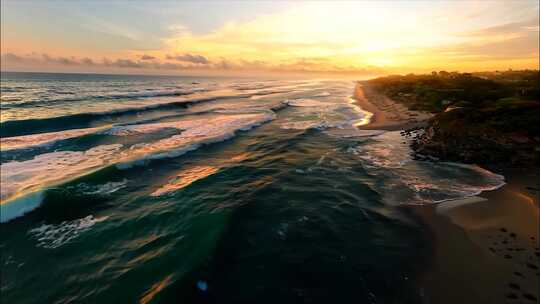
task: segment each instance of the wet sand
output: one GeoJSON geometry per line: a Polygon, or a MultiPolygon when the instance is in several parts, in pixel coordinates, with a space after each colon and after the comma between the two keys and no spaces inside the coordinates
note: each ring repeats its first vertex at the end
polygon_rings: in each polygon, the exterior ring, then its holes
{"type": "Polygon", "coordinates": [[[540,282],[539,215],[539,192],[531,188],[538,188],[539,175],[530,171],[512,170],[505,174],[507,184],[496,190],[483,193],[476,197],[428,206],[409,206],[414,213],[419,215],[431,230],[434,243],[434,256],[431,266],[422,283],[422,287],[425,291],[426,303],[538,303],[540,282]]]}
{"type": "Polygon", "coordinates": [[[383,95],[377,93],[372,90],[366,84],[357,83],[354,94],[354,98],[356,101],[356,105],[369,112],[373,113],[369,124],[363,126],[359,126],[360,129],[369,130],[385,130],[389,131],[404,130],[422,126],[424,125],[425,121],[433,116],[431,113],[408,110],[404,105],[398,103],[383,95]]]}
{"type": "MultiPolygon", "coordinates": [[[[487,191],[473,197],[430,205],[412,205],[403,207],[419,217],[429,229],[433,243],[433,257],[420,285],[426,303],[448,304],[463,303],[540,303],[540,221],[539,217],[540,183],[540,169],[536,168],[504,169],[506,185],[496,190],[487,191]]],[[[358,106],[374,114],[369,125],[358,127],[362,129],[401,130],[422,126],[432,114],[410,111],[386,97],[371,91],[368,87],[358,84],[355,90],[355,97],[358,106]]]]}

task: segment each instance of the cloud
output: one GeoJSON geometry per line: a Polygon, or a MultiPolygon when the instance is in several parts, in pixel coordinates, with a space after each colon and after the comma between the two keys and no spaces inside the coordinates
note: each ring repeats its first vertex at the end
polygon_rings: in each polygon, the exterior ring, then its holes
{"type": "Polygon", "coordinates": [[[81,60],[81,64],[89,66],[91,66],[95,64],[93,60],[89,58],[82,58],[81,60]]]}
{"type": "MultiPolygon", "coordinates": [[[[434,4],[420,1],[414,4],[392,3],[376,4],[365,1],[335,3],[317,2],[303,2],[292,8],[275,13],[256,16],[243,20],[232,20],[211,31],[200,33],[185,27],[165,40],[165,53],[200,54],[206,56],[216,69],[231,70],[242,69],[323,72],[356,72],[360,74],[383,71],[422,71],[435,66],[445,69],[448,62],[454,68],[462,70],[483,69],[491,66],[499,69],[501,65],[519,68],[531,67],[530,54],[538,54],[538,26],[537,7],[530,3],[508,4],[485,2],[477,3],[459,1],[434,4]],[[486,60],[481,63],[471,57],[483,55],[486,60]],[[517,43],[513,50],[512,43],[517,43]],[[498,63],[495,58],[502,58],[498,63]]],[[[173,60],[176,56],[168,55],[166,59],[173,60]]]]}
{"type": "MultiPolygon", "coordinates": [[[[104,57],[99,61],[86,57],[82,58],[70,57],[57,57],[46,54],[41,54],[41,55],[33,53],[29,55],[23,56],[12,53],[6,53],[1,56],[3,65],[5,62],[7,65],[16,63],[19,64],[38,65],[42,64],[56,66],[63,65],[61,66],[101,67],[105,67],[140,69],[180,70],[191,69],[200,69],[204,67],[198,65],[151,61],[151,62],[142,60],[136,60],[128,58],[124,58],[112,59],[104,57]]],[[[157,58],[152,56],[148,57],[157,58]]]]}
{"type": "Polygon", "coordinates": [[[512,22],[484,28],[477,30],[463,33],[462,36],[471,38],[462,43],[440,47],[436,52],[445,56],[457,58],[464,60],[476,61],[485,60],[506,60],[525,59],[534,57],[538,57],[539,49],[538,17],[521,22],[512,22]]]}
{"type": "Polygon", "coordinates": [[[25,61],[25,58],[21,56],[11,53],[7,53],[2,56],[3,58],[3,60],[8,61],[17,62],[21,62],[25,61]]]}
{"type": "Polygon", "coordinates": [[[80,63],[73,57],[69,58],[65,57],[52,57],[47,54],[42,54],[42,57],[45,62],[54,64],[69,65],[79,65],[80,63]]]}
{"type": "Polygon", "coordinates": [[[469,60],[475,60],[484,59],[497,60],[523,58],[531,58],[538,57],[538,36],[533,34],[530,35],[514,37],[498,41],[490,41],[483,43],[466,43],[439,49],[439,54],[446,54],[447,56],[469,60]]]}
{"type": "Polygon", "coordinates": [[[187,62],[198,64],[209,64],[210,62],[207,58],[201,55],[194,55],[187,53],[186,54],[180,55],[168,55],[167,54],[166,59],[170,60],[174,60],[178,61],[187,62]]]}
{"type": "Polygon", "coordinates": [[[460,36],[472,39],[478,39],[486,41],[489,40],[495,41],[496,40],[502,40],[515,38],[517,37],[530,36],[531,33],[537,36],[539,29],[539,23],[540,21],[538,17],[537,17],[524,21],[506,23],[463,33],[460,36]]]}
{"type": "MultiPolygon", "coordinates": [[[[70,57],[57,57],[46,54],[38,54],[23,56],[12,53],[7,53],[2,55],[2,60],[8,63],[21,63],[33,66],[44,64],[54,66],[71,66],[104,68],[176,71],[193,71],[197,70],[202,71],[262,71],[281,72],[285,71],[292,72],[331,73],[377,75],[383,74],[384,70],[380,68],[370,66],[361,68],[353,66],[327,66],[321,65],[328,60],[324,58],[302,58],[292,61],[275,63],[262,60],[233,60],[223,57],[221,57],[212,62],[205,57],[207,64],[198,63],[202,60],[196,60],[196,63],[183,61],[179,62],[161,62],[154,60],[139,60],[127,58],[120,58],[112,59],[105,57],[100,60],[97,60],[86,57],[82,58],[70,57]]],[[[183,58],[196,58],[197,55],[192,55],[185,57],[185,55],[179,55],[183,58]]]]}
{"type": "MultiPolygon", "coordinates": [[[[432,68],[466,70],[507,67],[518,68],[536,67],[531,57],[538,54],[538,4],[535,0],[502,2],[478,1],[444,1],[435,3],[420,1],[414,3],[355,1],[323,2],[300,2],[271,11],[258,9],[245,16],[225,14],[223,19],[202,30],[200,22],[193,22],[183,18],[166,18],[154,26],[161,29],[149,28],[148,22],[132,24],[133,19],[119,20],[93,14],[87,18],[77,19],[83,28],[73,31],[79,35],[57,35],[45,28],[39,33],[55,34],[54,45],[42,42],[51,39],[32,39],[25,41],[28,37],[8,38],[9,49],[2,49],[8,62],[36,62],[55,66],[56,70],[75,70],[70,66],[81,66],[80,70],[106,68],[117,71],[123,69],[257,71],[348,73],[368,74],[383,71],[415,72],[432,68]],[[44,52],[50,55],[32,54],[22,56],[29,50],[44,52]],[[72,57],[69,50],[80,50],[79,57],[72,57]],[[179,19],[187,24],[174,25],[179,19]],[[82,40],[92,47],[84,47],[82,40]]],[[[136,19],[150,22],[150,19],[136,19]]]]}
{"type": "Polygon", "coordinates": [[[144,65],[138,62],[136,62],[130,59],[118,59],[114,61],[109,63],[110,66],[122,68],[142,68],[145,66],[144,65]]]}
{"type": "Polygon", "coordinates": [[[156,57],[144,54],[144,55],[141,56],[141,60],[152,60],[156,59],[156,57]]]}

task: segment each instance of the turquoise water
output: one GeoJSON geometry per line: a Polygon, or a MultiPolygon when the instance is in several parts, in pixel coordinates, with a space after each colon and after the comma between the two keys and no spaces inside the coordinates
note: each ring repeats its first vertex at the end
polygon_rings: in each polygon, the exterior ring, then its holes
{"type": "Polygon", "coordinates": [[[302,302],[419,303],[423,293],[417,282],[429,262],[430,244],[428,231],[403,207],[409,204],[429,204],[472,195],[500,186],[503,178],[474,166],[416,161],[411,158],[407,140],[397,132],[361,131],[354,126],[364,123],[369,114],[352,104],[353,82],[330,80],[283,80],[12,73],[2,73],[1,230],[2,297],[5,302],[28,303],[125,303],[129,302],[246,303],[302,302]]]}

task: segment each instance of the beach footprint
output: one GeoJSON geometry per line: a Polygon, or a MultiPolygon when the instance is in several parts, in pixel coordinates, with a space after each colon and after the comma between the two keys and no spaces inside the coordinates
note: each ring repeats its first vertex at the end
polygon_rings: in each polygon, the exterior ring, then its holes
{"type": "Polygon", "coordinates": [[[485,235],[487,243],[486,250],[491,254],[511,264],[514,271],[509,274],[509,279],[505,287],[505,298],[508,303],[539,303],[539,288],[534,288],[534,281],[538,282],[538,276],[540,276],[539,261],[540,251],[536,242],[536,236],[522,237],[505,227],[500,228],[485,235]]]}

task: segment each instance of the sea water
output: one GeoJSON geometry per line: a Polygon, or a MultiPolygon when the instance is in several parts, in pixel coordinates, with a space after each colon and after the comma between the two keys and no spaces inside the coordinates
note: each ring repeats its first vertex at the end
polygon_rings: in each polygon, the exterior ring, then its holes
{"type": "Polygon", "coordinates": [[[412,204],[430,204],[474,195],[503,185],[503,177],[472,165],[418,161],[411,158],[408,139],[395,132],[357,130],[355,126],[365,124],[371,115],[352,103],[355,82],[323,79],[295,80],[232,78],[15,73],[2,73],[1,90],[1,288],[3,301],[19,303],[126,303],[133,302],[296,303],[300,302],[373,303],[418,303],[422,297],[417,282],[428,260],[430,240],[425,227],[403,207],[412,204]]]}

